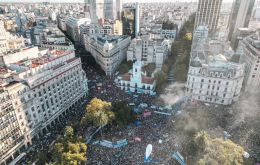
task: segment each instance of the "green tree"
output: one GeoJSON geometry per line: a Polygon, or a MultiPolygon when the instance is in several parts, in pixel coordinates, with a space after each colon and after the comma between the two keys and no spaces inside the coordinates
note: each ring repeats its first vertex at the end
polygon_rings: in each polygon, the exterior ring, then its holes
{"type": "Polygon", "coordinates": [[[184,64],[176,64],[174,67],[174,76],[176,81],[181,82],[185,82],[186,80],[188,70],[186,65],[184,64]]]}
{"type": "Polygon", "coordinates": [[[167,80],[167,75],[166,73],[162,71],[157,71],[159,72],[156,72],[154,76],[156,80],[156,88],[157,92],[161,92],[164,88],[166,86],[167,80]]]}
{"type": "Polygon", "coordinates": [[[156,67],[155,63],[150,63],[148,64],[144,66],[143,66],[142,70],[144,70],[142,71],[147,73],[147,76],[152,76],[152,74],[156,68],[156,67]]]}
{"type": "Polygon", "coordinates": [[[112,111],[114,112],[115,116],[115,122],[118,124],[116,125],[122,126],[127,124],[131,122],[135,119],[135,116],[133,112],[129,106],[127,106],[127,103],[123,101],[118,102],[114,103],[112,107],[112,111]]]}
{"type": "Polygon", "coordinates": [[[203,152],[207,145],[209,140],[209,134],[208,136],[207,132],[203,131],[201,131],[197,133],[195,137],[195,141],[198,147],[199,151],[203,152]]]}
{"type": "Polygon", "coordinates": [[[197,146],[202,147],[204,147],[204,152],[202,152],[201,156],[202,158],[198,160],[198,165],[220,165],[218,164],[225,165],[242,165],[243,163],[243,155],[244,151],[242,147],[236,144],[230,140],[226,140],[219,138],[212,138],[205,132],[203,131],[198,133],[195,137],[197,144],[197,146]]]}
{"type": "Polygon", "coordinates": [[[119,70],[120,74],[123,74],[128,72],[129,70],[129,68],[127,64],[122,64],[121,66],[120,64],[119,70]]]}
{"type": "Polygon", "coordinates": [[[118,70],[120,74],[122,74],[126,73],[132,68],[133,62],[134,61],[123,61],[120,65],[118,70]]]}
{"type": "Polygon", "coordinates": [[[66,126],[64,132],[64,136],[67,138],[71,139],[73,136],[74,135],[74,131],[72,127],[70,126],[66,126]]]}
{"type": "Polygon", "coordinates": [[[53,152],[52,157],[56,164],[57,163],[63,165],[77,165],[83,163],[87,160],[86,154],[87,150],[87,146],[86,145],[80,138],[69,139],[63,138],[65,139],[61,139],[55,144],[53,152]]]}
{"type": "Polygon", "coordinates": [[[94,125],[103,127],[104,126],[112,122],[113,121],[115,116],[113,111],[111,111],[112,106],[110,102],[103,101],[100,99],[95,98],[90,101],[90,102],[87,106],[86,110],[87,112],[85,116],[82,120],[83,124],[85,122],[90,122],[94,123],[94,125]]]}
{"type": "Polygon", "coordinates": [[[47,154],[44,152],[39,152],[37,155],[37,164],[42,165],[44,165],[49,162],[49,160],[47,154]]]}
{"type": "Polygon", "coordinates": [[[62,164],[77,165],[81,163],[86,161],[87,160],[86,156],[87,146],[83,143],[79,142],[75,143],[68,142],[67,149],[68,150],[63,151],[61,155],[61,162],[62,164]]]}
{"type": "Polygon", "coordinates": [[[62,142],[55,143],[53,151],[53,155],[52,156],[53,160],[55,160],[55,162],[61,162],[61,155],[64,150],[65,142],[65,140],[62,144],[62,142]]]}

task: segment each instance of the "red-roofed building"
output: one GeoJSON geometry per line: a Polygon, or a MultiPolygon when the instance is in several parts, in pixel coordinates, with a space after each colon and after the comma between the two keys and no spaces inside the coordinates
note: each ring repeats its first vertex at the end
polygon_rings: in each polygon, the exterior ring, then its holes
{"type": "Polygon", "coordinates": [[[123,90],[130,92],[141,93],[153,95],[155,94],[155,88],[156,82],[154,78],[152,77],[148,77],[144,74],[143,74],[141,70],[142,66],[142,62],[140,61],[136,61],[133,65],[133,69],[131,73],[127,73],[120,76],[118,78],[117,86],[118,86],[123,90]]]}

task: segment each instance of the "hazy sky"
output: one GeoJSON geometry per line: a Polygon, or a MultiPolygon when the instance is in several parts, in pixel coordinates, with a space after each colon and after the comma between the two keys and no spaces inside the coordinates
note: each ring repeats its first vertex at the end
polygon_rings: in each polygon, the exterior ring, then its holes
{"type": "MultiPolygon", "coordinates": [[[[0,0],[0,4],[2,2],[44,2],[42,1],[49,2],[61,2],[65,3],[68,2],[84,2],[84,0],[0,0]]],[[[124,2],[172,2],[177,1],[182,2],[189,1],[187,2],[194,1],[199,1],[197,0],[158,0],[160,1],[156,0],[121,0],[124,2]]],[[[231,2],[234,0],[223,0],[223,2],[231,2]]]]}

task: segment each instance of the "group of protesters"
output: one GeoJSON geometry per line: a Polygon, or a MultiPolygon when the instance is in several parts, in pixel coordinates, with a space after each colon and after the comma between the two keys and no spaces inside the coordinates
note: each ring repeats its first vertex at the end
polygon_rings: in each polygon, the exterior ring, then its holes
{"type": "MultiPolygon", "coordinates": [[[[168,109],[164,109],[163,103],[159,101],[157,97],[143,94],[132,93],[128,93],[124,91],[117,87],[115,81],[114,81],[116,77],[112,77],[102,76],[94,71],[93,69],[87,67],[87,73],[89,89],[89,96],[93,98],[95,97],[101,99],[105,101],[113,102],[124,101],[129,104],[133,104],[132,109],[136,108],[140,109],[140,113],[147,111],[151,112],[150,116],[139,118],[138,124],[132,123],[126,126],[121,127],[109,126],[104,129],[102,134],[95,136],[93,141],[98,140],[105,140],[113,142],[120,140],[126,139],[129,143],[127,145],[120,148],[111,148],[107,147],[97,144],[89,144],[88,147],[87,159],[87,164],[142,164],[144,161],[144,157],[146,146],[150,144],[154,145],[155,150],[157,150],[158,154],[153,156],[154,162],[165,162],[161,159],[171,159],[170,150],[171,150],[167,144],[168,139],[167,132],[167,123],[171,117],[166,115],[154,113],[156,111],[171,112],[172,110],[168,109]],[[141,107],[142,104],[147,106],[141,107]]],[[[179,108],[181,106],[177,105],[175,108],[179,108]]]]}
{"type": "MultiPolygon", "coordinates": [[[[94,68],[87,66],[83,69],[86,71],[88,82],[88,97],[84,100],[84,104],[80,103],[65,115],[60,116],[60,120],[52,127],[47,130],[44,134],[33,140],[32,144],[26,152],[26,156],[19,161],[20,164],[30,164],[36,162],[37,154],[41,152],[47,153],[51,151],[50,147],[54,144],[58,137],[63,136],[63,130],[65,126],[70,125],[75,121],[79,121],[84,115],[86,105],[91,99],[96,97],[105,101],[112,102],[124,101],[129,104],[133,104],[133,108],[145,103],[147,106],[144,108],[139,108],[143,111],[146,110],[150,111],[155,110],[159,110],[158,107],[162,105],[155,106],[153,105],[160,103],[155,96],[145,95],[146,94],[127,93],[116,86],[115,79],[117,77],[101,75],[96,72],[94,68]]],[[[143,162],[143,158],[146,145],[150,143],[155,144],[159,144],[159,140],[166,139],[162,136],[167,133],[164,128],[169,116],[152,113],[149,117],[143,119],[136,125],[132,123],[123,128],[113,127],[109,127],[104,130],[104,136],[96,136],[102,140],[109,140],[113,142],[120,140],[125,139],[129,142],[126,146],[119,148],[112,149],[97,145],[88,144],[87,164],[123,164],[134,164],[137,162],[143,162]]],[[[91,126],[87,125],[78,130],[80,135],[85,135],[84,131],[89,132],[94,131],[91,126]]]]}

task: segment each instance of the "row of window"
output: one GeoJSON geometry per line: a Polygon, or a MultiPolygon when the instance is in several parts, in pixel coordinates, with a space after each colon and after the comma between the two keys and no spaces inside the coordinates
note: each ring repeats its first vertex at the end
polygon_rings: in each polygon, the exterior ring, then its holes
{"type": "MultiPolygon", "coordinates": [[[[212,81],[213,80],[208,80],[209,83],[211,83],[212,81]]],[[[217,81],[215,80],[214,79],[213,83],[216,83],[217,81]]],[[[201,79],[201,82],[204,82],[204,79],[201,79]]],[[[226,82],[226,85],[229,85],[229,82],[226,82]]],[[[218,81],[218,83],[219,84],[221,84],[221,81],[218,81]]],[[[193,81],[195,81],[195,78],[193,78],[193,81]]]]}
{"type": "MultiPolygon", "coordinates": [[[[207,96],[205,100],[208,101],[212,102],[214,99],[214,102],[218,102],[219,99],[217,98],[212,99],[214,98],[207,98],[207,96]]],[[[199,95],[198,98],[198,100],[201,100],[202,99],[199,95]]],[[[224,103],[224,100],[221,100],[221,103],[224,103]]]]}

